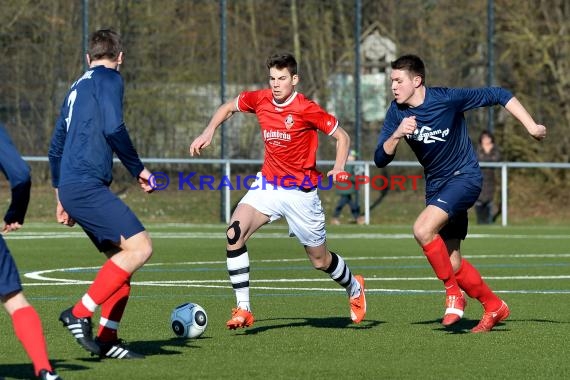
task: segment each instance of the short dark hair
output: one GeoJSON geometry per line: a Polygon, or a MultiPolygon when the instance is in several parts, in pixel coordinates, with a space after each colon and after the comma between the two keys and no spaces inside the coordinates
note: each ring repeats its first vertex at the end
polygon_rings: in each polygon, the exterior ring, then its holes
{"type": "Polygon", "coordinates": [[[425,67],[424,63],[421,58],[415,55],[410,54],[401,56],[394,61],[391,62],[391,68],[396,70],[400,70],[407,71],[414,76],[421,76],[421,85],[425,84],[425,67]]]}
{"type": "Polygon", "coordinates": [[[291,75],[297,75],[297,62],[292,54],[286,53],[284,54],[277,54],[270,56],[267,60],[266,64],[268,69],[274,68],[281,69],[287,68],[291,75]]]}
{"type": "Polygon", "coordinates": [[[122,43],[120,35],[111,29],[103,29],[95,31],[91,35],[89,41],[88,54],[91,60],[107,59],[116,60],[121,52],[123,51],[122,43]]]}

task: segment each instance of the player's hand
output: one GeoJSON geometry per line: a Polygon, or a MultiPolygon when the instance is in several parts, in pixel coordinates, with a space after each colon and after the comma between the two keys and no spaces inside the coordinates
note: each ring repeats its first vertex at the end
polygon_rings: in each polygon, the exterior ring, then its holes
{"type": "Polygon", "coordinates": [[[144,168],[141,172],[138,177],[138,182],[143,191],[147,193],[152,193],[155,189],[155,184],[151,183],[151,178],[152,174],[148,169],[144,168]]]}
{"type": "Polygon", "coordinates": [[[398,127],[394,133],[394,138],[399,139],[404,137],[408,135],[413,135],[414,132],[417,128],[417,123],[416,118],[415,116],[411,116],[403,119],[398,127]]]}
{"type": "Polygon", "coordinates": [[[56,218],[58,223],[71,227],[75,225],[75,220],[69,216],[67,212],[64,209],[61,203],[61,202],[58,201],[56,208],[56,218]]]}
{"type": "Polygon", "coordinates": [[[539,125],[537,124],[533,130],[529,131],[529,132],[533,138],[539,141],[545,138],[546,136],[546,127],[543,125],[539,125]]]}
{"type": "Polygon", "coordinates": [[[347,172],[343,170],[333,168],[333,169],[328,172],[327,174],[328,178],[332,176],[333,183],[341,182],[345,182],[349,180],[350,174],[347,172]]]}
{"type": "Polygon", "coordinates": [[[203,133],[195,139],[191,144],[189,150],[190,155],[192,156],[197,155],[199,156],[201,150],[209,146],[211,142],[213,137],[211,134],[207,133],[203,133]]]}
{"type": "Polygon", "coordinates": [[[14,223],[6,223],[3,228],[2,231],[3,234],[18,230],[19,229],[23,226],[21,224],[17,222],[12,222],[14,223]]]}

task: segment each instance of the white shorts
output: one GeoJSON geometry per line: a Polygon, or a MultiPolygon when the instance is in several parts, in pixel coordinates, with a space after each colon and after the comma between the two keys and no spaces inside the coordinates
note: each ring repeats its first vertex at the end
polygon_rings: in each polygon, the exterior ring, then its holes
{"type": "Polygon", "coordinates": [[[317,189],[307,192],[302,191],[297,188],[286,188],[272,185],[262,178],[261,173],[258,173],[256,179],[251,185],[249,190],[239,203],[247,204],[269,217],[271,222],[279,219],[284,216],[289,226],[289,236],[293,237],[297,237],[301,244],[311,247],[315,247],[324,243],[326,239],[325,220],[325,216],[318,193],[317,189]]]}

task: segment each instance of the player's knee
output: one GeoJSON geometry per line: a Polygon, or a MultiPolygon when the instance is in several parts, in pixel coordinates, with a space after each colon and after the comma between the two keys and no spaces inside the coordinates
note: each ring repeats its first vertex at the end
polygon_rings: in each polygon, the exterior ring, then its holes
{"type": "Polygon", "coordinates": [[[314,269],[322,271],[328,271],[331,265],[332,261],[332,254],[325,250],[323,251],[317,250],[311,249],[313,250],[307,250],[308,255],[312,265],[314,269]]]}
{"type": "Polygon", "coordinates": [[[234,245],[239,241],[241,237],[241,233],[240,222],[236,219],[227,229],[226,234],[228,245],[234,245]]]}
{"type": "Polygon", "coordinates": [[[414,237],[419,244],[423,246],[424,245],[428,243],[432,240],[433,240],[433,233],[430,229],[425,227],[424,225],[417,222],[416,222],[413,227],[413,233],[414,237]]]}
{"type": "Polygon", "coordinates": [[[9,315],[12,315],[16,311],[22,308],[30,306],[22,291],[21,290],[17,290],[1,297],[0,299],[9,315]]]}
{"type": "Polygon", "coordinates": [[[322,271],[327,271],[331,265],[330,255],[321,255],[323,256],[311,257],[311,262],[313,266],[314,269],[322,271]]]}
{"type": "Polygon", "coordinates": [[[145,263],[152,257],[153,251],[152,246],[151,244],[147,244],[143,247],[142,247],[140,255],[141,257],[141,259],[143,259],[145,263]]]}
{"type": "Polygon", "coordinates": [[[450,254],[449,256],[452,267],[454,273],[458,272],[462,265],[462,260],[463,260],[459,251],[460,250],[457,250],[453,249],[450,254]]]}
{"type": "Polygon", "coordinates": [[[329,266],[324,260],[313,260],[312,263],[314,269],[322,271],[327,271],[327,270],[329,266]]]}
{"type": "Polygon", "coordinates": [[[148,261],[149,261],[152,256],[153,252],[152,242],[148,236],[147,236],[139,242],[133,250],[138,262],[138,267],[142,266],[148,261]]]}

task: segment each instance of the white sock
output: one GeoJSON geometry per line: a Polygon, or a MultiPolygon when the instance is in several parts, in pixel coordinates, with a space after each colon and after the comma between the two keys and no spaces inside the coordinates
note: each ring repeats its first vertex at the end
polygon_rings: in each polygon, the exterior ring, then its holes
{"type": "Polygon", "coordinates": [[[227,268],[231,283],[235,293],[237,306],[243,309],[250,311],[250,297],[249,276],[250,266],[248,253],[246,249],[240,249],[242,250],[230,251],[228,252],[227,263],[227,268]],[[232,256],[232,252],[239,252],[236,257],[232,256]]]}

